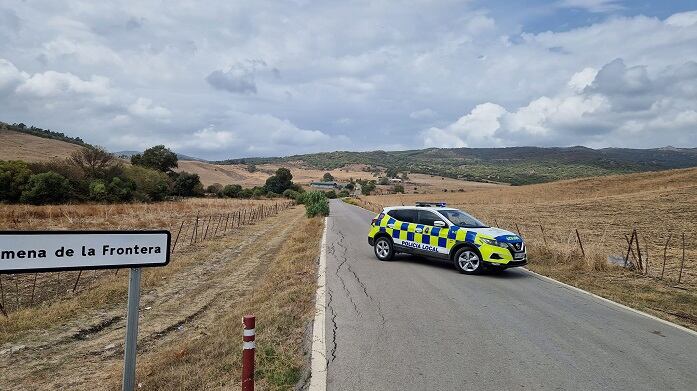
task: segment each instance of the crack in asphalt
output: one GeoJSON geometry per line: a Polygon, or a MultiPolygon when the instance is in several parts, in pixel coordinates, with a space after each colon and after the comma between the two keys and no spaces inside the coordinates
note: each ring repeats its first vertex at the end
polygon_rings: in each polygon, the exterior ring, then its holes
{"type": "Polygon", "coordinates": [[[336,342],[337,334],[337,328],[338,330],[336,319],[337,315],[332,305],[333,297],[332,290],[328,288],[327,290],[328,296],[328,307],[331,313],[332,331],[332,344],[329,357],[327,357],[327,369],[329,366],[330,362],[332,362],[336,359],[337,341],[336,342]]]}

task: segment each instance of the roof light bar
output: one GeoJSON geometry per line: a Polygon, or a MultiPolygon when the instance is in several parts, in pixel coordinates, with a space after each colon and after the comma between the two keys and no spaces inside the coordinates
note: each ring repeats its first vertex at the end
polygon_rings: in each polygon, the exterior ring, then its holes
{"type": "Polygon", "coordinates": [[[444,202],[419,202],[417,201],[415,205],[418,207],[446,207],[447,204],[444,202]]]}

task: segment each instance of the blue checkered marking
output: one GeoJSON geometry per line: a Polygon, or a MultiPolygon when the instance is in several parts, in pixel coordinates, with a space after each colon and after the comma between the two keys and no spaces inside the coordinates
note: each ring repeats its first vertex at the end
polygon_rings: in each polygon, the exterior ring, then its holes
{"type": "Polygon", "coordinates": [[[408,230],[409,223],[405,222],[401,223],[401,230],[406,230],[404,231],[408,230]]]}
{"type": "Polygon", "coordinates": [[[414,233],[412,232],[407,232],[407,239],[405,240],[410,241],[414,241],[414,233]]]}
{"type": "Polygon", "coordinates": [[[439,227],[435,227],[431,229],[431,235],[435,236],[439,236],[441,228],[439,227]]]}
{"type": "Polygon", "coordinates": [[[379,231],[382,232],[386,232],[386,228],[384,227],[379,227],[379,231]]]}
{"type": "Polygon", "coordinates": [[[476,232],[472,231],[468,231],[466,234],[465,239],[465,241],[470,243],[474,243],[476,235],[476,232]]]}
{"type": "Polygon", "coordinates": [[[392,233],[392,237],[398,239],[399,239],[400,233],[402,231],[395,229],[394,229],[392,233]]]}
{"type": "Polygon", "coordinates": [[[396,220],[392,218],[389,218],[387,222],[387,225],[391,225],[395,224],[396,220]]]}
{"type": "Polygon", "coordinates": [[[421,243],[424,244],[429,244],[430,246],[430,235],[422,235],[422,238],[421,243]]]}
{"type": "Polygon", "coordinates": [[[438,246],[441,247],[446,247],[447,245],[447,239],[445,238],[439,238],[438,241],[438,246]]]}
{"type": "Polygon", "coordinates": [[[456,239],[457,231],[461,228],[457,226],[452,226],[448,232],[448,239],[456,239]]]}

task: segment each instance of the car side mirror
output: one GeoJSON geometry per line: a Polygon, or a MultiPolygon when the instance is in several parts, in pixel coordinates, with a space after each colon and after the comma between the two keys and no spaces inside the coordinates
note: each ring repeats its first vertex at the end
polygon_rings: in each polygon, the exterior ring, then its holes
{"type": "Polygon", "coordinates": [[[435,220],[437,221],[434,221],[434,226],[437,227],[444,227],[446,226],[445,222],[439,220],[435,220]]]}

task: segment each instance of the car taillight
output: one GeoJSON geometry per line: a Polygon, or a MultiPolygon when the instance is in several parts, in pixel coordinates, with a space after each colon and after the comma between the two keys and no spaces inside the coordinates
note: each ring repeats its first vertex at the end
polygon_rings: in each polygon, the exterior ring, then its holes
{"type": "Polygon", "coordinates": [[[375,226],[381,219],[382,219],[383,215],[382,213],[372,219],[371,225],[375,226]]]}

